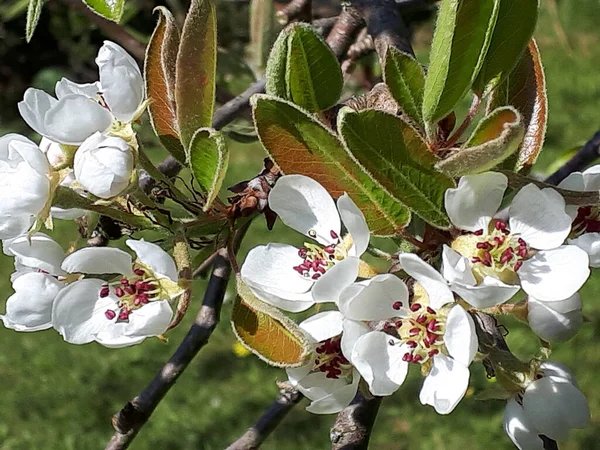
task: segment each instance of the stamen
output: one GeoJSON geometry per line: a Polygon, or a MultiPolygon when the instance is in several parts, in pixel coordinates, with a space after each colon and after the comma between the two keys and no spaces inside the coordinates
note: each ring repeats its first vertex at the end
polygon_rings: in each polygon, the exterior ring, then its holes
{"type": "Polygon", "coordinates": [[[116,313],[112,310],[106,310],[105,313],[105,317],[109,320],[111,320],[115,318],[116,317],[116,313]]]}
{"type": "Polygon", "coordinates": [[[416,312],[420,310],[422,306],[422,305],[418,303],[415,303],[410,306],[410,310],[413,312],[416,312]]]}
{"type": "Polygon", "coordinates": [[[334,239],[338,239],[339,237],[337,233],[333,230],[331,230],[330,233],[331,238],[334,239]]]}
{"type": "Polygon", "coordinates": [[[402,302],[398,301],[397,301],[393,303],[392,308],[395,310],[400,310],[402,308],[403,304],[402,302]]]}

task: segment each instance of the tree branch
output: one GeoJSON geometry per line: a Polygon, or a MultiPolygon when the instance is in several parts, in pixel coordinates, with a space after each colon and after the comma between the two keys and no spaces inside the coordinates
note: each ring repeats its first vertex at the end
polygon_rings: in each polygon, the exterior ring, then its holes
{"type": "Polygon", "coordinates": [[[327,38],[327,42],[335,55],[339,60],[343,58],[349,48],[354,42],[357,35],[360,29],[364,24],[362,17],[356,9],[347,7],[342,11],[330,32],[327,38]]]}
{"type": "Polygon", "coordinates": [[[260,446],[270,434],[280,423],[292,408],[302,400],[303,396],[300,392],[293,390],[282,389],[278,398],[257,421],[255,425],[248,429],[246,433],[228,447],[227,450],[254,450],[259,448],[260,446]]]}
{"type": "Polygon", "coordinates": [[[383,397],[366,398],[359,389],[351,404],[341,411],[338,415],[330,433],[330,437],[332,444],[332,450],[367,450],[371,432],[383,397]]]}
{"type": "Polygon", "coordinates": [[[588,140],[582,148],[563,166],[545,180],[547,183],[557,185],[573,172],[582,171],[593,162],[600,157],[600,131],[597,131],[592,138],[588,140]]]}

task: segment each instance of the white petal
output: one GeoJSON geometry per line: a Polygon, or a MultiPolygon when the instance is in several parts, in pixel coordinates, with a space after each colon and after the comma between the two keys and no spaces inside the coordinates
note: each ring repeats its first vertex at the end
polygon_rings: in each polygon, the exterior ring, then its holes
{"type": "Polygon", "coordinates": [[[96,99],[98,95],[102,90],[99,82],[82,84],[75,83],[65,78],[63,78],[56,83],[55,90],[56,97],[60,100],[68,95],[74,94],[84,96],[92,99],[96,99]]]}
{"type": "Polygon", "coordinates": [[[458,362],[467,367],[471,364],[477,351],[478,343],[474,322],[470,315],[459,305],[455,305],[450,311],[447,317],[446,324],[446,328],[443,339],[450,356],[458,362]]]}
{"type": "Polygon", "coordinates": [[[537,431],[531,422],[527,418],[522,406],[517,403],[515,399],[510,399],[507,404],[504,412],[503,423],[504,429],[506,433],[519,450],[544,450],[543,442],[539,436],[537,431]]]}
{"type": "Polygon", "coordinates": [[[369,332],[370,330],[366,324],[362,322],[346,319],[343,322],[343,331],[341,339],[341,346],[342,354],[350,361],[352,357],[352,352],[355,344],[358,339],[363,335],[369,332]]]}
{"type": "Polygon", "coordinates": [[[454,297],[443,276],[431,266],[416,255],[411,253],[403,253],[398,256],[399,264],[405,272],[423,286],[429,297],[430,304],[432,308],[437,310],[446,304],[454,301],[454,297]]]}
{"type": "Polygon", "coordinates": [[[542,339],[548,342],[563,342],[568,340],[576,334],[583,323],[583,319],[579,294],[577,293],[565,300],[552,302],[541,302],[532,297],[529,297],[528,304],[528,322],[533,332],[542,339]],[[558,310],[554,307],[565,308],[569,308],[569,310],[564,312],[558,310]]]}
{"type": "Polygon", "coordinates": [[[450,247],[444,244],[443,246],[442,259],[443,260],[442,267],[442,273],[445,279],[450,282],[459,282],[459,283],[473,286],[476,285],[476,280],[472,272],[469,260],[461,255],[450,247]]]}
{"type": "Polygon", "coordinates": [[[481,309],[492,307],[504,303],[513,297],[520,289],[520,285],[508,285],[497,279],[492,277],[486,276],[478,286],[472,286],[457,282],[449,284],[452,290],[468,303],[476,308],[481,309]]]}
{"type": "Polygon", "coordinates": [[[381,320],[389,319],[395,317],[406,317],[406,312],[402,313],[399,309],[394,309],[393,306],[396,302],[400,302],[406,311],[409,296],[408,289],[403,281],[394,275],[390,274],[381,274],[367,280],[352,285],[342,291],[339,297],[338,303],[338,307],[345,317],[351,319],[360,321],[381,320]]]}
{"type": "Polygon", "coordinates": [[[63,270],[69,273],[108,274],[118,274],[127,275],[132,272],[132,260],[129,254],[119,249],[107,247],[87,247],[79,250],[66,257],[61,266],[63,270]]]}
{"type": "Polygon", "coordinates": [[[570,383],[574,386],[578,388],[577,383],[572,373],[569,368],[565,365],[561,363],[554,361],[545,361],[540,364],[540,369],[544,377],[554,377],[561,378],[570,383]]]}
{"type": "Polygon", "coordinates": [[[21,236],[13,240],[7,247],[10,252],[19,260],[19,263],[30,268],[39,269],[53,275],[63,275],[66,273],[60,268],[65,255],[62,247],[48,236],[42,233],[37,233],[29,238],[26,236],[21,236]]]}
{"type": "Polygon", "coordinates": [[[56,99],[45,92],[38,89],[28,88],[24,95],[24,99],[18,103],[18,108],[21,115],[25,122],[35,131],[41,135],[47,135],[47,132],[45,124],[45,117],[48,111],[54,107],[58,101],[56,99]]]}
{"type": "Polygon", "coordinates": [[[297,231],[315,239],[322,244],[327,245],[336,243],[337,239],[333,238],[331,234],[332,230],[338,236],[340,235],[341,225],[339,214],[333,199],[326,189],[316,181],[303,175],[286,175],[279,179],[269,195],[269,207],[276,212],[284,223],[297,231]]]}
{"type": "Polygon", "coordinates": [[[313,401],[306,409],[310,412],[317,414],[332,414],[340,411],[350,403],[356,394],[360,378],[357,372],[353,371],[352,383],[348,383],[345,379],[328,379],[323,372],[312,373],[301,380],[297,385],[299,390],[308,398],[313,401]]]}
{"type": "Polygon", "coordinates": [[[17,331],[35,331],[47,329],[52,327],[51,319],[52,305],[63,284],[51,276],[39,273],[28,273],[19,277],[14,281],[13,286],[15,293],[6,301],[6,314],[0,317],[3,322],[5,327],[13,329],[17,331]]]}
{"type": "Polygon", "coordinates": [[[600,267],[600,233],[595,232],[593,233],[585,233],[577,238],[568,240],[569,245],[575,245],[584,250],[588,254],[589,258],[589,264],[591,268],[596,268],[600,267]]]}
{"type": "Polygon", "coordinates": [[[557,185],[557,187],[568,190],[579,191],[585,191],[585,186],[583,174],[580,172],[573,172],[557,185]]]}
{"type": "Polygon", "coordinates": [[[583,172],[585,191],[596,191],[600,190],[600,165],[594,165],[583,172]]]}
{"type": "Polygon", "coordinates": [[[469,377],[469,369],[460,363],[443,354],[438,354],[433,357],[433,364],[430,372],[425,379],[420,394],[420,400],[422,404],[433,406],[437,413],[442,414],[447,414],[451,413],[463,397],[468,387],[469,377]]]}
{"type": "Polygon", "coordinates": [[[565,245],[552,250],[538,252],[530,259],[524,262],[518,273],[523,289],[530,295],[542,301],[554,301],[563,300],[569,297],[579,290],[589,276],[588,259],[587,253],[578,247],[570,245],[565,245]]]}
{"type": "Polygon", "coordinates": [[[337,206],[342,222],[352,237],[353,245],[350,251],[350,255],[360,257],[366,250],[368,246],[370,238],[370,232],[363,214],[360,210],[348,195],[345,192],[337,201],[337,206]]]}
{"type": "Polygon", "coordinates": [[[393,394],[405,380],[408,370],[408,363],[402,360],[404,354],[410,351],[409,347],[401,341],[385,333],[378,331],[374,331],[359,337],[353,348],[351,361],[368,384],[370,392],[377,396],[385,396],[393,394]]]}
{"type": "Polygon", "coordinates": [[[28,231],[34,223],[35,219],[32,215],[21,215],[17,216],[11,215],[4,215],[0,214],[0,239],[4,240],[14,238],[28,231]]]}
{"type": "Polygon", "coordinates": [[[590,410],[584,395],[575,386],[561,378],[553,377],[544,377],[535,381],[528,386],[523,397],[523,410],[540,434],[545,435],[554,440],[567,440],[570,428],[585,428],[590,422],[590,410]]]}
{"type": "Polygon", "coordinates": [[[178,272],[173,258],[158,245],[143,240],[128,239],[125,244],[137,254],[137,259],[143,264],[152,270],[158,278],[167,278],[176,283],[178,280],[178,272]]]}
{"type": "Polygon", "coordinates": [[[312,293],[314,301],[319,303],[324,302],[333,302],[337,301],[342,291],[356,280],[358,275],[360,260],[355,257],[348,257],[338,262],[317,280],[312,289],[312,293]]]}
{"type": "Polygon", "coordinates": [[[486,172],[481,174],[465,176],[461,177],[457,188],[448,189],[445,194],[445,206],[451,221],[456,227],[467,231],[486,230],[491,219],[496,213],[501,204],[504,193],[507,187],[507,179],[505,175],[495,172],[486,172]]]}
{"type": "Polygon", "coordinates": [[[315,304],[310,291],[303,293],[294,293],[286,292],[271,288],[269,291],[264,290],[261,285],[254,285],[247,279],[243,279],[244,283],[246,283],[256,297],[263,301],[279,308],[285,311],[292,312],[301,312],[307,310],[315,304]]]}
{"type": "Polygon", "coordinates": [[[564,242],[570,232],[572,219],[565,211],[565,201],[554,189],[548,189],[540,190],[537,186],[530,184],[521,189],[512,201],[509,211],[509,225],[512,233],[519,234],[531,247],[542,250],[556,248],[564,242]]]}
{"type": "Polygon", "coordinates": [[[100,298],[99,293],[105,282],[97,279],[83,279],[72,284],[61,290],[54,301],[52,312],[52,325],[63,337],[68,342],[74,344],[83,344],[94,341],[97,334],[101,332],[110,330],[117,318],[110,320],[104,315],[107,309],[116,310],[116,300],[110,297],[100,298]]]}
{"type": "Polygon", "coordinates": [[[338,311],[327,311],[318,313],[301,322],[299,326],[303,330],[312,338],[315,343],[324,341],[333,337],[340,335],[342,332],[342,327],[343,315],[338,311]]]}

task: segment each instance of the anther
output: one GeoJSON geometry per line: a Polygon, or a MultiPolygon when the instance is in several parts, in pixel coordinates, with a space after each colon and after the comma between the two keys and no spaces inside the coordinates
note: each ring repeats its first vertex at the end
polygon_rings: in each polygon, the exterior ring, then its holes
{"type": "Polygon", "coordinates": [[[411,362],[413,358],[411,354],[407,352],[403,355],[402,360],[405,362],[411,362]]]}
{"type": "Polygon", "coordinates": [[[121,297],[123,297],[125,293],[124,293],[123,289],[119,286],[115,288],[115,295],[120,298],[121,297]]]}
{"type": "Polygon", "coordinates": [[[123,278],[120,280],[120,284],[125,286],[129,284],[129,280],[127,278],[123,278]]]}
{"type": "Polygon", "coordinates": [[[427,320],[427,316],[423,315],[419,315],[416,319],[416,322],[420,324],[422,324],[426,322],[427,320]]]}
{"type": "Polygon", "coordinates": [[[422,305],[418,303],[415,303],[410,306],[410,310],[413,312],[415,312],[421,309],[422,305]]]}
{"type": "Polygon", "coordinates": [[[395,310],[400,310],[403,305],[402,302],[398,301],[397,301],[393,303],[392,308],[395,310]]]}
{"type": "Polygon", "coordinates": [[[100,291],[100,297],[103,298],[107,297],[109,295],[110,291],[108,286],[103,286],[100,291]]]}
{"type": "Polygon", "coordinates": [[[144,270],[138,268],[134,270],[134,274],[138,275],[139,276],[143,276],[145,274],[144,270]]]}
{"type": "Polygon", "coordinates": [[[412,348],[416,348],[417,346],[417,342],[412,340],[410,340],[406,342],[407,345],[412,348]]]}
{"type": "Polygon", "coordinates": [[[439,350],[437,349],[433,349],[429,351],[428,354],[429,357],[432,357],[439,353],[439,350]]]}
{"type": "Polygon", "coordinates": [[[506,222],[501,221],[497,221],[495,224],[495,228],[498,230],[505,230],[507,226],[506,222]]]}
{"type": "Polygon", "coordinates": [[[335,252],[335,247],[332,245],[331,245],[323,248],[323,251],[328,254],[334,254],[335,252]]]}
{"type": "Polygon", "coordinates": [[[321,274],[320,273],[316,273],[310,277],[314,280],[316,280],[321,277],[321,274]]]}
{"type": "Polygon", "coordinates": [[[339,237],[337,233],[333,230],[331,230],[330,233],[331,238],[334,239],[338,239],[339,237]]]}
{"type": "Polygon", "coordinates": [[[423,356],[422,356],[418,354],[413,356],[412,361],[413,363],[417,363],[421,361],[422,359],[423,361],[423,356]]]}
{"type": "Polygon", "coordinates": [[[479,242],[476,244],[476,248],[481,249],[485,249],[487,250],[491,248],[492,246],[490,243],[486,242],[479,242]]]}
{"type": "Polygon", "coordinates": [[[114,311],[110,310],[106,310],[105,313],[105,317],[109,320],[111,320],[115,318],[116,317],[116,313],[114,311]]]}
{"type": "Polygon", "coordinates": [[[436,314],[436,311],[429,306],[426,309],[428,313],[434,315],[432,314],[436,314]]]}
{"type": "Polygon", "coordinates": [[[473,234],[477,236],[479,236],[483,235],[484,231],[483,229],[480,229],[473,232],[473,234]]]}
{"type": "Polygon", "coordinates": [[[515,264],[514,269],[515,272],[519,270],[523,263],[522,261],[519,261],[515,264]]]}

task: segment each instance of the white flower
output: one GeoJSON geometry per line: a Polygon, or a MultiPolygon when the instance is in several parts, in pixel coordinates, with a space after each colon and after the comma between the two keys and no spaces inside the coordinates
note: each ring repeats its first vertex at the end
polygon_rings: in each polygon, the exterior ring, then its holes
{"type": "Polygon", "coordinates": [[[562,301],[550,302],[542,302],[530,296],[528,300],[528,315],[527,320],[533,332],[542,339],[548,342],[561,342],[569,340],[576,334],[583,323],[582,307],[581,298],[577,292],[574,295],[562,301]]]}
{"type": "Polygon", "coordinates": [[[342,331],[342,315],[336,311],[327,311],[313,316],[304,321],[299,325],[313,345],[313,354],[308,363],[298,368],[286,369],[290,383],[294,386],[305,396],[311,400],[311,404],[307,407],[307,411],[317,414],[331,414],[339,412],[349,404],[357,393],[360,376],[343,355],[340,346],[340,335],[342,331]]]}
{"type": "Polygon", "coordinates": [[[15,134],[8,134],[0,138],[0,239],[8,239],[13,238],[27,231],[38,216],[46,208],[51,193],[50,168],[46,157],[39,147],[25,137],[15,134]]]}
{"type": "Polygon", "coordinates": [[[84,141],[75,154],[74,165],[74,171],[75,179],[90,193],[100,198],[106,199],[114,197],[122,193],[130,184],[134,167],[134,158],[132,150],[126,141],[118,137],[106,137],[99,133],[95,133],[84,141]]]}
{"type": "Polygon", "coordinates": [[[41,135],[61,144],[78,145],[94,133],[107,131],[115,121],[126,123],[131,122],[136,117],[143,102],[144,86],[142,75],[134,59],[122,48],[113,42],[106,40],[96,59],[96,63],[99,68],[100,82],[88,84],[76,84],[64,78],[55,85],[56,98],[38,89],[29,88],[25,93],[24,100],[17,104],[21,115],[30,127],[41,135]]]}
{"type": "Polygon", "coordinates": [[[516,446],[521,450],[544,449],[543,442],[539,435],[543,435],[554,440],[567,440],[570,428],[585,428],[590,422],[590,410],[583,393],[579,390],[573,377],[566,367],[556,362],[548,361],[541,364],[539,374],[540,378],[534,381],[525,389],[524,393],[509,401],[506,407],[504,415],[504,427],[505,431],[516,446]]]}
{"type": "Polygon", "coordinates": [[[360,262],[358,258],[365,252],[368,246],[370,235],[364,216],[347,194],[341,195],[336,204],[326,189],[313,179],[300,175],[288,175],[279,179],[269,196],[269,205],[286,225],[315,240],[322,246],[310,243],[299,249],[286,244],[270,244],[251,249],[241,269],[242,280],[250,287],[258,298],[282,309],[294,312],[306,310],[316,302],[328,302],[337,298],[342,289],[352,283],[357,277],[360,262]],[[346,227],[349,234],[341,238],[341,223],[346,227]]]}
{"type": "Polygon", "coordinates": [[[390,395],[403,383],[407,373],[409,363],[419,364],[427,374],[420,393],[420,402],[433,406],[439,414],[449,414],[465,394],[469,379],[469,366],[475,355],[478,347],[474,322],[468,313],[456,303],[446,282],[438,272],[414,254],[400,254],[399,262],[404,271],[416,281],[413,300],[409,305],[409,293],[405,283],[391,274],[378,275],[371,279],[354,284],[342,291],[337,305],[345,317],[341,345],[344,353],[368,384],[372,395],[390,395]],[[373,321],[385,321],[373,330],[373,321]]]}
{"type": "Polygon", "coordinates": [[[162,334],[167,329],[172,317],[172,310],[169,301],[180,295],[182,291],[177,285],[178,277],[176,266],[172,258],[157,245],[145,241],[127,240],[126,244],[137,253],[137,260],[133,261],[129,254],[121,250],[113,248],[83,248],[66,257],[61,268],[70,273],[95,274],[121,274],[115,282],[109,283],[99,279],[85,278],[71,284],[61,291],[54,302],[52,313],[52,324],[68,343],[81,344],[96,341],[108,347],[120,347],[132,345],[142,342],[145,338],[162,334]]]}
{"type": "Polygon", "coordinates": [[[476,308],[491,307],[507,301],[522,288],[526,293],[540,301],[560,301],[568,298],[578,291],[589,276],[588,259],[587,254],[576,246],[563,244],[571,229],[571,218],[565,211],[565,201],[555,190],[548,188],[541,190],[532,183],[524,187],[515,195],[508,212],[508,221],[493,218],[501,204],[507,185],[507,177],[500,173],[488,172],[480,174],[462,177],[457,189],[447,189],[445,197],[446,209],[450,219],[456,227],[469,233],[458,237],[453,243],[451,248],[444,246],[443,255],[443,273],[453,291],[476,308]]]}

